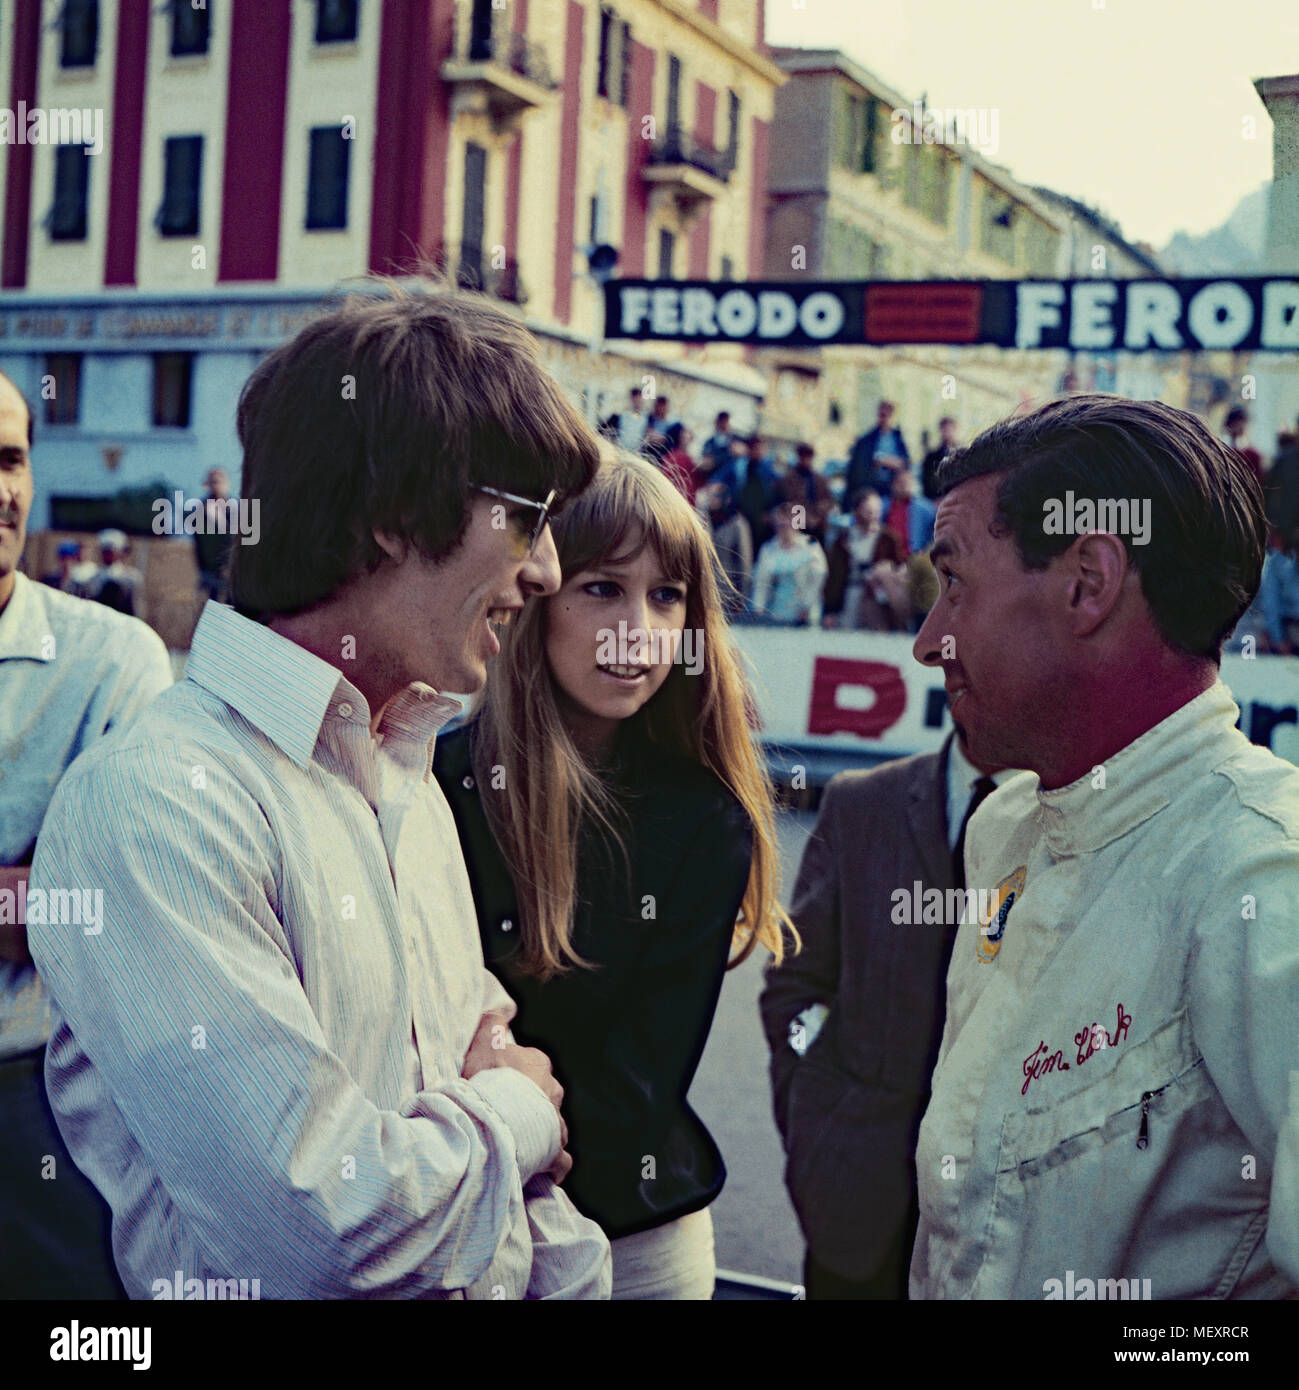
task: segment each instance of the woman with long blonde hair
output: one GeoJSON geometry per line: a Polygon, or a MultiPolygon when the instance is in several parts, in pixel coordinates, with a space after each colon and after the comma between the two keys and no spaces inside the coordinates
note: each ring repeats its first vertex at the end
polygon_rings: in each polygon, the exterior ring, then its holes
{"type": "Polygon", "coordinates": [[[750,735],[751,702],[728,628],[712,544],[700,517],[653,464],[607,447],[596,479],[553,523],[564,584],[557,594],[528,605],[507,629],[474,719],[437,742],[434,769],[453,808],[472,881],[486,960],[518,1003],[517,1036],[548,1053],[563,1087],[573,1168],[565,1188],[579,1207],[602,1225],[614,1244],[614,1298],[710,1298],[715,1271],[709,1206],[726,1179],[722,1156],[685,1099],[711,1025],[724,971],[762,943],[779,959],[790,921],[778,904],[778,866],[771,787],[750,735]]]}

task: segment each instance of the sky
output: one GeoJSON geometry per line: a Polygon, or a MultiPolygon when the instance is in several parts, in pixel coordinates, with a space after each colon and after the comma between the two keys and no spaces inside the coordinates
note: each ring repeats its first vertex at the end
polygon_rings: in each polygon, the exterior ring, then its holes
{"type": "Polygon", "coordinates": [[[1126,237],[1162,248],[1178,229],[1198,235],[1222,224],[1242,197],[1272,177],[1272,126],[1251,79],[1299,72],[1299,0],[765,0],[768,44],[840,49],[911,101],[926,93],[929,107],[996,110],[997,152],[990,157],[1024,183],[1046,185],[1100,209],[1119,222],[1126,237]]]}

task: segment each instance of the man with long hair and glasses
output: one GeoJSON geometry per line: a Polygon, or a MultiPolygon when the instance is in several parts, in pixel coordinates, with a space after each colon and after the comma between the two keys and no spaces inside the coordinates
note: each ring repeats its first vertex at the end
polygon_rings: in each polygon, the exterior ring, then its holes
{"type": "Polygon", "coordinates": [[[515,1007],[483,964],[468,879],[449,808],[429,773],[434,738],[459,704],[439,692],[480,689],[501,628],[533,597],[556,592],[561,576],[547,521],[554,503],[586,488],[597,468],[597,442],[541,366],[523,326],[476,295],[389,291],[348,298],[258,365],[238,402],[244,496],[260,501],[260,541],[232,548],[230,606],[209,602],[197,628],[185,678],[125,737],[111,738],[73,769],[46,822],[32,874],[36,884],[104,884],[103,932],[37,929],[31,947],[55,1000],[48,1087],[70,1150],[113,1207],[115,1260],[130,1294],[144,1298],[205,1281],[258,1277],[262,1297],[563,1298],[608,1296],[608,1241],[554,1186],[570,1169],[559,1089],[544,1053],[515,1045],[508,1029],[515,1007]]]}
{"type": "Polygon", "coordinates": [[[1072,396],[992,427],[942,466],[933,558],[942,592],[915,640],[916,658],[943,671],[952,712],[977,762],[1029,769],[994,791],[969,821],[965,849],[966,885],[983,896],[961,922],[948,974],[946,1029],[917,1148],[920,1219],[909,1283],[912,1298],[1282,1299],[1299,1293],[1299,771],[1235,728],[1241,713],[1219,674],[1221,647],[1258,589],[1266,534],[1261,489],[1252,471],[1193,416],[1162,404],[1096,394],[1072,396]]]}

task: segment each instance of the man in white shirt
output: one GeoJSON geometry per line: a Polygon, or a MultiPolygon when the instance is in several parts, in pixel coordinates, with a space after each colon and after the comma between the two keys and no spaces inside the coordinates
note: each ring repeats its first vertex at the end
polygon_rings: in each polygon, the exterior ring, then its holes
{"type": "Polygon", "coordinates": [[[27,890],[35,843],[56,785],[73,758],[107,732],[127,723],[172,681],[169,659],[161,640],[138,620],[30,580],[18,570],[33,496],[31,412],[13,384],[0,375],[0,1298],[109,1298],[122,1296],[107,1247],[105,1207],[64,1149],[44,1095],[43,1065],[50,1024],[48,1000],[28,952],[26,923],[65,913],[93,931],[97,909],[92,885],[60,882],[63,892],[49,903],[27,890]]]}
{"type": "Polygon", "coordinates": [[[1299,771],[1237,731],[1237,708],[1217,675],[1221,645],[1257,590],[1266,541],[1261,492],[1251,472],[1192,416],[1158,403],[1080,394],[995,426],[944,465],[933,558],[943,590],[914,644],[917,659],[943,667],[950,701],[976,759],[1031,769],[998,789],[970,821],[966,849],[968,885],[993,896],[960,926],[948,975],[947,1023],[916,1155],[921,1215],[911,1270],[912,1298],[1284,1298],[1299,1292],[1299,771]]]}
{"type": "Polygon", "coordinates": [[[642,394],[639,388],[634,387],[629,390],[629,408],[619,415],[618,432],[618,442],[621,447],[632,452],[639,452],[644,442],[650,417],[649,412],[643,409],[642,394]]]}
{"type": "Polygon", "coordinates": [[[132,1297],[201,1296],[222,1280],[258,1278],[262,1297],[568,1298],[608,1296],[608,1241],[553,1185],[570,1167],[549,1059],[509,1038],[512,1003],[483,964],[469,884],[450,811],[429,771],[435,732],[459,707],[438,690],[476,691],[499,647],[492,626],[561,583],[547,509],[588,485],[598,461],[596,441],[537,361],[534,342],[513,318],[461,295],[355,296],[259,363],[238,403],[244,495],[260,500],[260,543],[234,548],[230,606],[207,604],[184,678],[128,735],[107,741],[74,768],[51,809],[33,867],[34,881],[84,880],[104,885],[104,929],[94,938],[50,927],[33,932],[32,946],[56,1003],[47,1078],[68,1146],[113,1207],[117,1266],[132,1297]]]}

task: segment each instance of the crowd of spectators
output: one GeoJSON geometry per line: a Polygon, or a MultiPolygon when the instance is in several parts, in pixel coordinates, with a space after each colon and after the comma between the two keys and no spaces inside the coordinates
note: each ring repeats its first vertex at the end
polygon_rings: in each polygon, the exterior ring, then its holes
{"type": "Polygon", "coordinates": [[[121,613],[136,616],[144,581],[142,573],[131,563],[129,538],[120,530],[111,527],[100,532],[97,537],[98,561],[85,556],[85,544],[78,540],[71,539],[60,542],[57,551],[57,569],[42,576],[44,583],[65,593],[96,601],[121,613]]]}
{"type": "Polygon", "coordinates": [[[734,432],[728,411],[717,414],[712,432],[695,454],[692,432],[671,414],[671,400],[659,394],[648,407],[639,389],[631,389],[627,410],[609,417],[600,427],[607,437],[654,460],[708,522],[723,571],[733,587],[730,606],[734,621],[895,632],[915,631],[937,596],[937,579],[925,555],[933,541],[937,467],[956,445],[954,419],[939,422],[939,444],[914,466],[891,402],[880,402],[876,426],[855,443],[837,496],[811,442],[797,442],[790,457],[778,458],[761,435],[734,432]]]}
{"type": "MultiPolygon", "coordinates": [[[[899,633],[916,632],[938,595],[938,580],[927,556],[932,544],[940,465],[959,446],[956,419],[947,415],[938,421],[937,442],[914,461],[892,402],[880,400],[875,424],[853,443],[837,491],[810,442],[799,442],[782,458],[761,435],[734,431],[728,411],[717,414],[711,434],[695,450],[693,432],[672,415],[670,398],[660,394],[650,401],[633,387],[626,412],[610,416],[600,428],[608,438],[655,461],[708,522],[722,569],[734,590],[729,604],[733,621],[899,633]]],[[[1270,528],[1268,554],[1258,598],[1239,626],[1231,647],[1286,654],[1299,653],[1299,430],[1281,433],[1271,465],[1249,440],[1249,413],[1237,404],[1224,416],[1223,438],[1263,484],[1270,528]]]]}

